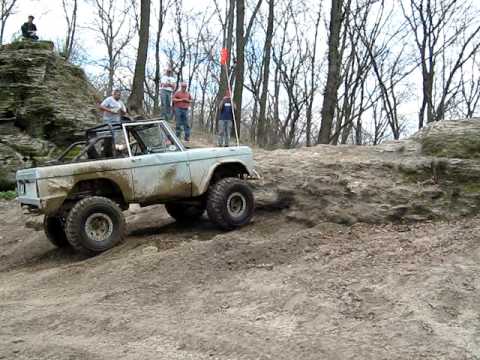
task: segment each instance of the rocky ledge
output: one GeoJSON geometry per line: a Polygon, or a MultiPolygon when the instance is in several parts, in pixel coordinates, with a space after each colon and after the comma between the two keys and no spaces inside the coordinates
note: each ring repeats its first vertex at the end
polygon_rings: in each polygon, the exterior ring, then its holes
{"type": "Polygon", "coordinates": [[[12,187],[16,168],[34,165],[50,157],[57,149],[65,146],[80,136],[81,130],[98,123],[96,104],[99,99],[94,89],[88,82],[82,69],[69,63],[55,53],[52,42],[18,42],[0,47],[0,191],[12,187]]]}

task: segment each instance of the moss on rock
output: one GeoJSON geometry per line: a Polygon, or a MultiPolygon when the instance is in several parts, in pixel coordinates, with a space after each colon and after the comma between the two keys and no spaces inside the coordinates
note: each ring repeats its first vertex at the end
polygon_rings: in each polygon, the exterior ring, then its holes
{"type": "Polygon", "coordinates": [[[465,120],[463,121],[444,121],[433,124],[421,131],[417,136],[422,146],[422,153],[428,156],[449,158],[470,159],[480,159],[480,121],[476,120],[465,120]]]}
{"type": "Polygon", "coordinates": [[[37,41],[23,40],[19,40],[11,43],[0,46],[0,51],[11,51],[27,49],[30,50],[45,50],[54,51],[54,43],[50,41],[37,41]]]}

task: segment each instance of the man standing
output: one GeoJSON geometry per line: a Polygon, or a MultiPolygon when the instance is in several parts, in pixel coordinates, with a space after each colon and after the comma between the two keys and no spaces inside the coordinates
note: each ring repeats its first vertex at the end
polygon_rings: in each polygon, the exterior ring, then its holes
{"type": "Polygon", "coordinates": [[[176,127],[176,135],[180,138],[183,127],[184,135],[184,140],[188,142],[190,139],[190,127],[188,119],[188,113],[190,105],[192,101],[191,95],[187,92],[187,83],[182,82],[180,86],[180,91],[176,92],[173,98],[173,102],[175,111],[176,127]]]}
{"type": "Polygon", "coordinates": [[[172,94],[175,89],[176,80],[173,76],[173,72],[170,68],[165,71],[165,75],[161,79],[161,85],[160,94],[162,110],[162,115],[163,119],[167,121],[171,121],[172,111],[171,105],[172,101],[172,94]]]}
{"type": "Polygon", "coordinates": [[[35,41],[39,39],[37,35],[36,34],[37,29],[35,24],[33,24],[34,16],[30,15],[29,17],[28,15],[28,21],[21,26],[22,35],[25,39],[29,39],[35,41]]]}
{"type": "Polygon", "coordinates": [[[121,123],[121,117],[127,113],[126,108],[124,104],[121,100],[121,90],[114,90],[111,96],[107,98],[101,103],[100,108],[103,112],[103,119],[105,123],[111,123],[109,124],[117,123],[121,123]]]}
{"type": "Polygon", "coordinates": [[[233,123],[233,113],[235,106],[231,99],[230,95],[228,92],[224,97],[219,106],[218,113],[219,111],[219,122],[218,126],[219,130],[218,137],[218,147],[224,147],[222,146],[228,147],[229,145],[230,136],[233,123]]]}

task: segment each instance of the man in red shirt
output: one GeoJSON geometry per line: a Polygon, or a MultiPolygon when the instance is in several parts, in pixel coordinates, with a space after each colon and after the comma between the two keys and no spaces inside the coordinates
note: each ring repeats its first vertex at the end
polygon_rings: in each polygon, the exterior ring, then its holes
{"type": "Polygon", "coordinates": [[[192,102],[192,98],[187,89],[187,85],[184,81],[180,85],[180,91],[176,92],[172,100],[174,107],[175,111],[176,127],[176,135],[180,138],[183,127],[184,135],[184,140],[188,142],[190,139],[190,127],[188,119],[188,113],[190,106],[192,102]]]}

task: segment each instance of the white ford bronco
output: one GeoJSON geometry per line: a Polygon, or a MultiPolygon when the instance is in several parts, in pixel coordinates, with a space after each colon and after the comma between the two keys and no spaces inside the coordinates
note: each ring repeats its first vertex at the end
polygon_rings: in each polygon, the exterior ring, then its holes
{"type": "Polygon", "coordinates": [[[101,125],[86,131],[86,140],[74,143],[55,160],[43,166],[17,171],[17,184],[18,202],[28,211],[44,214],[44,228],[47,238],[58,247],[71,246],[77,251],[90,255],[94,255],[109,249],[122,241],[126,232],[126,224],[122,211],[127,209],[133,203],[145,206],[164,203],[167,211],[176,221],[189,221],[200,217],[206,211],[211,221],[223,229],[233,229],[249,222],[254,212],[254,196],[246,180],[256,178],[252,150],[248,147],[204,148],[186,149],[165,121],[144,121],[101,125]]]}

